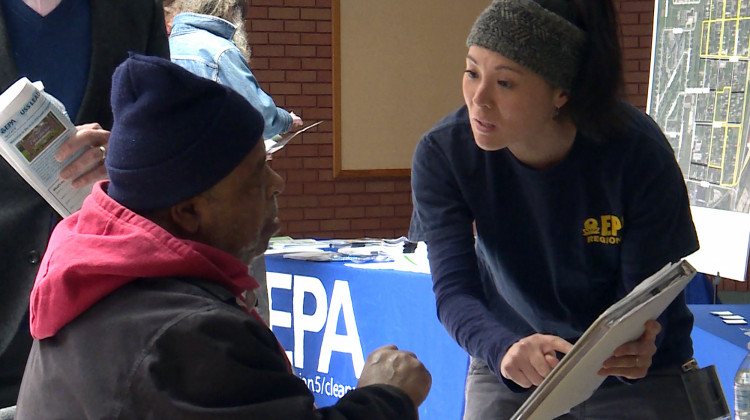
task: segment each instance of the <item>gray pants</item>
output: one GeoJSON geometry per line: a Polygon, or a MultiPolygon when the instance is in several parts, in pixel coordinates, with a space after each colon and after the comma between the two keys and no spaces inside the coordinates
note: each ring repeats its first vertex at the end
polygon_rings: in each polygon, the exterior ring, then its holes
{"type": "MultiPolygon", "coordinates": [[[[28,327],[20,329],[6,350],[0,356],[0,408],[15,405],[17,399],[21,381],[28,356],[33,340],[28,330],[28,327]]],[[[28,318],[24,321],[28,324],[28,318]]]]}
{"type": "MultiPolygon", "coordinates": [[[[682,381],[680,369],[676,367],[662,372],[652,372],[647,377],[630,384],[626,384],[613,377],[607,378],[588,400],[573,408],[571,412],[557,418],[567,420],[637,420],[694,419],[682,381]]],[[[516,393],[507,388],[497,376],[491,372],[485,362],[472,358],[466,382],[464,420],[502,420],[509,419],[531,393],[534,389],[521,393],[516,393]]]]}

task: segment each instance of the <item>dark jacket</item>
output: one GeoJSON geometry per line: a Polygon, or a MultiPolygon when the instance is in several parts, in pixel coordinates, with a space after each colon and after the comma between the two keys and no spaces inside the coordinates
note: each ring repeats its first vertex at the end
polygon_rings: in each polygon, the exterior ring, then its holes
{"type": "Polygon", "coordinates": [[[79,419],[412,419],[417,415],[414,405],[405,393],[390,386],[369,386],[350,391],[334,406],[316,410],[312,394],[302,380],[294,375],[282,347],[254,310],[243,305],[242,291],[259,287],[241,261],[213,247],[176,238],[146,219],[119,205],[106,194],[107,181],[97,183],[80,211],[63,220],[54,230],[31,296],[31,332],[35,338],[19,396],[16,420],[79,419]]]}
{"type": "MultiPolygon", "coordinates": [[[[57,215],[46,203],[4,160],[0,159],[0,352],[1,355],[17,331],[28,307],[28,298],[41,256],[45,251],[51,228],[57,220],[57,215]]],[[[111,128],[112,118],[110,104],[111,77],[117,65],[127,57],[129,51],[168,57],[169,53],[161,0],[91,0],[92,47],[91,65],[85,94],[75,124],[97,122],[107,129],[111,128]]],[[[4,90],[19,78],[9,43],[3,12],[0,6],[0,91],[4,90]]]]}
{"type": "Polygon", "coordinates": [[[404,393],[388,387],[367,387],[349,392],[335,406],[315,411],[312,395],[303,381],[289,372],[286,358],[272,332],[259,320],[251,317],[238,306],[232,293],[218,285],[198,280],[158,278],[138,280],[119,289],[87,311],[53,337],[34,342],[18,405],[17,420],[72,419],[318,419],[390,419],[413,418],[414,408],[404,393]]]}

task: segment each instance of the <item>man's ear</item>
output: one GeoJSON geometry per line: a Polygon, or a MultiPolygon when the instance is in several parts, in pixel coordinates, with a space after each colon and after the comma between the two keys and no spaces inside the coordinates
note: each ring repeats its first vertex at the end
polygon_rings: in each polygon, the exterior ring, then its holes
{"type": "Polygon", "coordinates": [[[569,100],[569,94],[560,88],[556,88],[553,94],[553,101],[555,108],[559,109],[563,107],[569,100]]]}
{"type": "Polygon", "coordinates": [[[170,216],[174,224],[180,229],[186,233],[190,234],[194,234],[198,232],[200,228],[201,220],[200,212],[196,201],[196,197],[195,197],[177,204],[170,207],[170,216]]]}

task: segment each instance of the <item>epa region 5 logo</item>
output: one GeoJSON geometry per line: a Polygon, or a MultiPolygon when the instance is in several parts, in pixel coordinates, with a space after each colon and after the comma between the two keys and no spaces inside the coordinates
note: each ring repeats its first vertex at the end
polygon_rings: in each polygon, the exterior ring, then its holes
{"type": "Polygon", "coordinates": [[[603,215],[598,218],[589,218],[584,221],[583,230],[583,235],[586,239],[586,243],[599,243],[609,245],[615,245],[621,243],[620,231],[623,226],[622,219],[614,215],[603,215]]]}

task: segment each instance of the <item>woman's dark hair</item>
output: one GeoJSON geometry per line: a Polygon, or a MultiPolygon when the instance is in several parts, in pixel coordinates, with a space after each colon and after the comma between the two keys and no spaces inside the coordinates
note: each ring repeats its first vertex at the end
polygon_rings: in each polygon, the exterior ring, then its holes
{"type": "Polygon", "coordinates": [[[573,81],[569,101],[563,109],[576,125],[579,130],[596,138],[620,128],[624,123],[623,113],[618,111],[622,96],[624,83],[619,29],[616,10],[611,0],[538,0],[542,5],[549,3],[546,7],[554,12],[555,4],[564,4],[563,9],[556,12],[581,28],[586,32],[586,38],[577,75],[573,81]]]}

